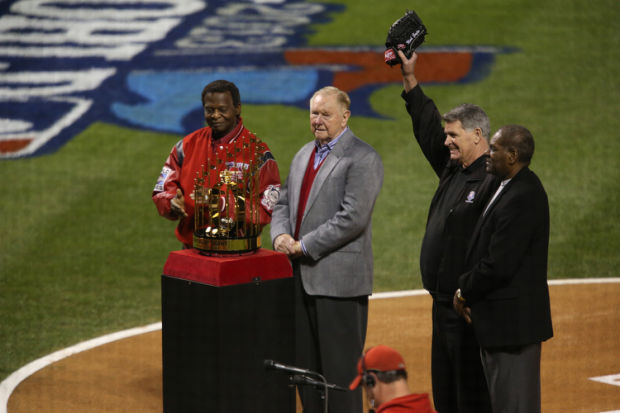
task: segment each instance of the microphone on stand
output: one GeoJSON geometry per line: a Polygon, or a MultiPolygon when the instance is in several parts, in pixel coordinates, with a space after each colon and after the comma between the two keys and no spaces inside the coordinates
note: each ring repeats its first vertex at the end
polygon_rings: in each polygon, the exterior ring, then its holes
{"type": "Polygon", "coordinates": [[[295,374],[308,374],[313,375],[318,374],[313,371],[291,366],[274,361],[275,360],[266,359],[264,362],[264,368],[269,369],[279,370],[295,374]]]}
{"type": "Polygon", "coordinates": [[[312,385],[323,391],[322,396],[324,407],[324,413],[328,413],[328,389],[331,389],[341,391],[347,391],[349,390],[333,384],[328,383],[322,375],[316,372],[309,370],[283,364],[269,359],[264,359],[264,365],[265,369],[271,369],[283,371],[293,375],[290,379],[292,383],[300,385],[307,384],[312,385]],[[315,380],[306,376],[308,375],[318,377],[322,381],[315,380]]]}

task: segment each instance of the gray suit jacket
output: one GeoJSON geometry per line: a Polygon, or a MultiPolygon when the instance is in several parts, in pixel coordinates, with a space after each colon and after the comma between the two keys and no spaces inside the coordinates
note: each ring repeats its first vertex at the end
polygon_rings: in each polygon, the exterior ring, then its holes
{"type": "MultiPolygon", "coordinates": [[[[383,181],[383,166],[379,155],[372,147],[355,136],[351,131],[346,130],[323,163],[314,180],[306,205],[299,233],[309,256],[299,258],[300,269],[304,287],[308,294],[338,297],[351,297],[372,294],[373,266],[371,219],[374,205],[383,181]]],[[[300,191],[308,162],[314,147],[314,140],[302,147],[293,159],[288,177],[281,190],[279,201],[273,211],[271,226],[271,237],[274,241],[277,236],[285,233],[293,235],[296,225],[300,191]]]]}

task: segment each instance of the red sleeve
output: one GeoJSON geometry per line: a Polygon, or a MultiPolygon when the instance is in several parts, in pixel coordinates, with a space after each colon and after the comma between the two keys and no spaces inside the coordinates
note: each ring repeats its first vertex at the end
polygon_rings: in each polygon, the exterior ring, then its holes
{"type": "Polygon", "coordinates": [[[152,198],[160,215],[169,219],[174,220],[178,219],[178,216],[171,214],[170,200],[176,196],[177,188],[180,188],[180,180],[181,168],[178,161],[177,145],[175,145],[167,159],[160,173],[152,193],[152,198]]]}
{"type": "Polygon", "coordinates": [[[269,224],[271,220],[271,214],[279,198],[280,190],[280,179],[279,170],[275,159],[271,158],[266,161],[262,166],[259,173],[260,189],[260,224],[263,225],[269,224]]]}

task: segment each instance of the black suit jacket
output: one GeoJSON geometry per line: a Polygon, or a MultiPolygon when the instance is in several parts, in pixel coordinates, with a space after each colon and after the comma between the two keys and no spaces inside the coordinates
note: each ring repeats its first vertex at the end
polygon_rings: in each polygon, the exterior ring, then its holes
{"type": "Polygon", "coordinates": [[[481,347],[486,348],[521,346],[544,341],[553,336],[547,278],[547,266],[549,235],[549,211],[547,195],[539,179],[529,168],[525,167],[509,182],[484,215],[480,217],[471,240],[466,259],[469,270],[459,278],[459,286],[472,311],[472,323],[481,347]]]}

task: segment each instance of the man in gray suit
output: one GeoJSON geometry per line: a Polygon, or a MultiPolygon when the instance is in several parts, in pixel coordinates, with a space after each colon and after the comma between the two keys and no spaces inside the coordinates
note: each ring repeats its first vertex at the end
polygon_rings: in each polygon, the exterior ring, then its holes
{"type": "MultiPolygon", "coordinates": [[[[372,147],[355,136],[347,125],[350,114],[350,99],[345,92],[330,86],[317,91],[310,100],[310,127],[316,139],[304,145],[293,158],[289,174],[272,215],[271,234],[275,251],[286,253],[292,259],[296,289],[296,365],[323,374],[328,382],[346,388],[356,375],[356,362],[363,350],[366,333],[368,309],[368,296],[372,293],[373,267],[371,221],[372,211],[383,181],[383,166],[379,155],[372,147]]],[[[362,396],[359,388],[354,392],[329,391],[329,412],[362,412],[362,396]]],[[[300,387],[299,392],[305,412],[323,412],[323,402],[316,388],[300,387]]]]}

